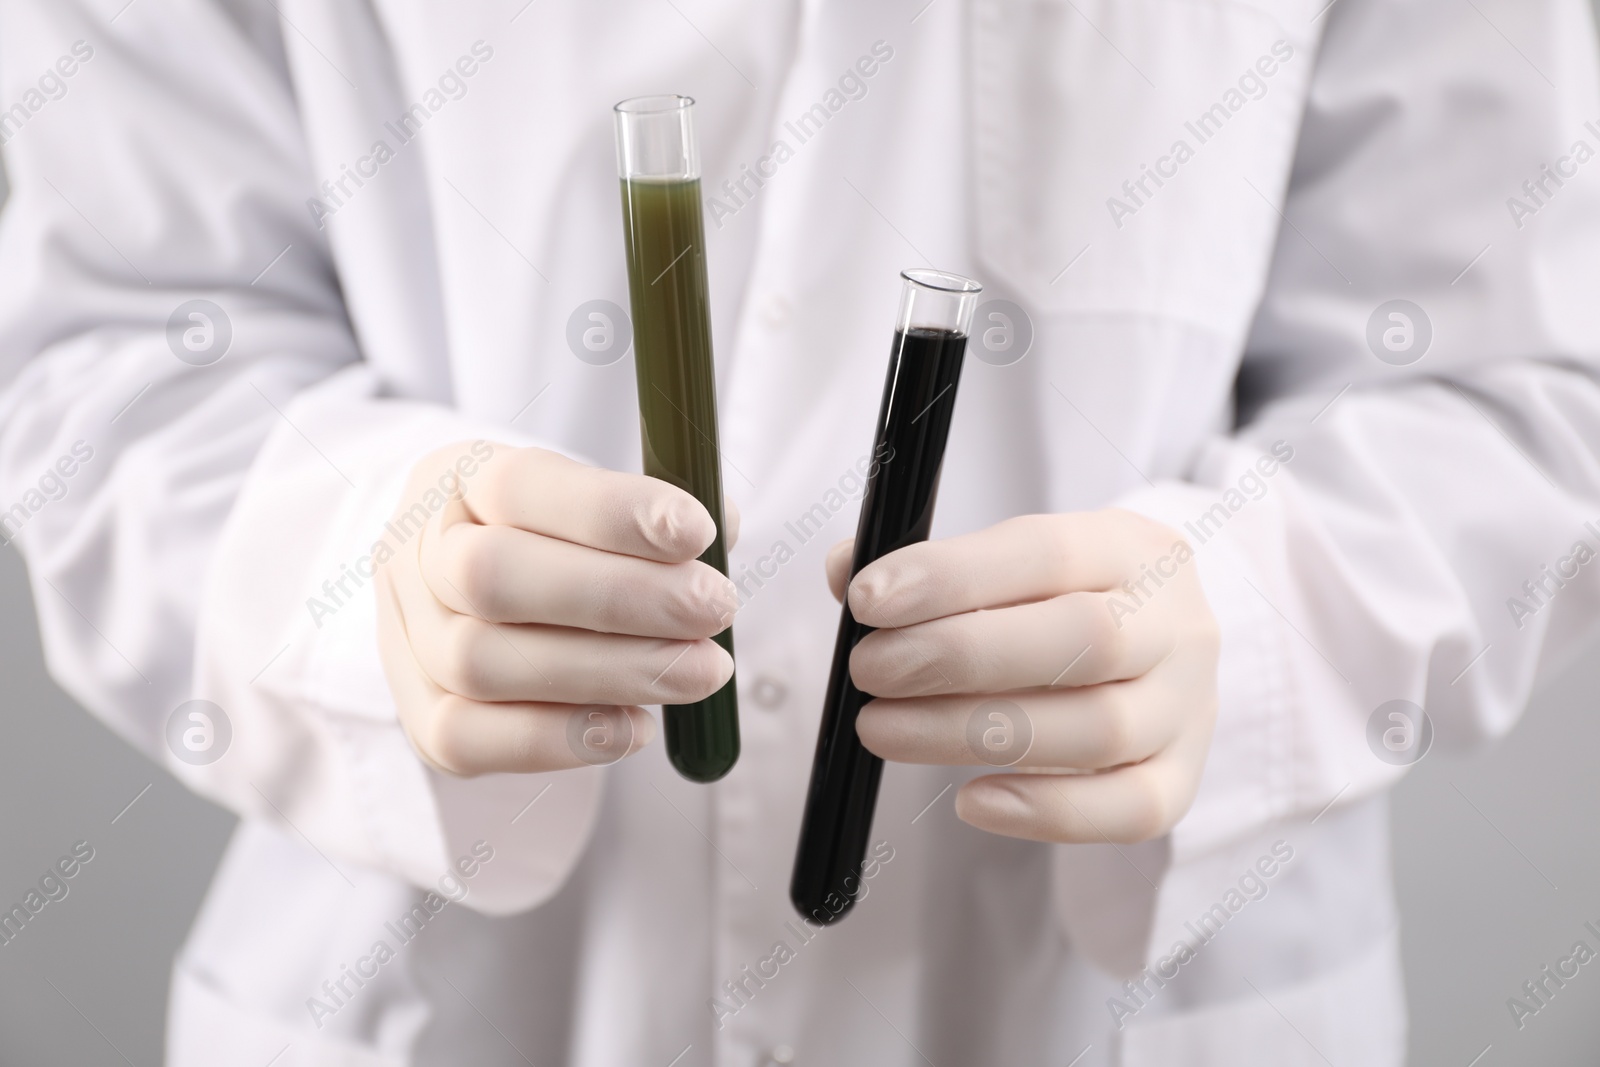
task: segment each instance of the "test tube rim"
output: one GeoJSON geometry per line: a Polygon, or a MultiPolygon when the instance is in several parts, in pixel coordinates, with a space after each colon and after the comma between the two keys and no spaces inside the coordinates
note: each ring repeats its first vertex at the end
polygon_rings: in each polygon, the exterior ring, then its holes
{"type": "Polygon", "coordinates": [[[614,111],[628,115],[653,115],[685,110],[695,105],[695,99],[686,95],[665,93],[667,94],[649,94],[625,99],[614,105],[614,111]],[[659,101],[671,102],[663,106],[653,107],[644,105],[659,101]]]}
{"type": "Polygon", "coordinates": [[[909,268],[901,271],[901,277],[905,280],[926,289],[942,292],[965,294],[973,294],[982,292],[983,288],[982,284],[973,279],[950,272],[931,268],[909,268]]]}

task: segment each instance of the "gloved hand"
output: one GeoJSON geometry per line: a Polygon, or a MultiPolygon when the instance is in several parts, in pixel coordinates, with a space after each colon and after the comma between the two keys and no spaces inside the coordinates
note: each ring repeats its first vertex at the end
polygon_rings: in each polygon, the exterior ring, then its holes
{"type": "MultiPolygon", "coordinates": [[[[849,605],[857,620],[879,629],[858,643],[850,662],[856,687],[874,696],[858,717],[857,732],[867,749],[888,760],[927,764],[1013,766],[1026,773],[988,775],[968,782],[955,797],[957,815],[969,824],[998,834],[1051,842],[1135,842],[1165,834],[1187,810],[1197,790],[1216,714],[1219,631],[1200,586],[1191,549],[1178,533],[1132,512],[1110,509],[1093,512],[1019,517],[969,535],[909,546],[868,565],[849,584],[849,605]]],[[[853,541],[832,548],[826,568],[836,598],[844,593],[853,541]]]]}
{"type": "MultiPolygon", "coordinates": [[[[738,600],[732,582],[696,558],[716,536],[712,517],[693,496],[658,479],[588,467],[545,449],[499,446],[471,477],[452,483],[448,473],[471,448],[461,443],[432,453],[413,468],[394,522],[444,479],[462,489],[428,520],[423,532],[381,565],[376,587],[380,657],[406,733],[424,761],[457,775],[547,771],[615,761],[648,743],[655,733],[654,720],[639,704],[693,702],[716,692],[732,675],[733,660],[709,638],[731,624],[738,600]]],[[[737,519],[730,507],[730,543],[737,519]]]]}

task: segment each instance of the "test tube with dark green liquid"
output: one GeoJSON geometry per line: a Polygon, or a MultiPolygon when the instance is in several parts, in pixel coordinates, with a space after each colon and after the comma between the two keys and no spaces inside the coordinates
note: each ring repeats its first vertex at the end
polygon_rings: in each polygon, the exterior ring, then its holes
{"type": "MultiPolygon", "coordinates": [[[[693,99],[665,94],[631,99],[616,104],[615,115],[644,469],[645,473],[686,490],[704,505],[717,525],[716,538],[699,559],[727,575],[728,571],[698,151],[693,124],[693,99]]],[[[738,760],[740,743],[735,678],[714,694],[694,704],[663,706],[665,745],[674,768],[691,781],[709,782],[722,778],[738,760]]],[[[733,646],[731,625],[713,638],[732,656],[733,646]]]]}

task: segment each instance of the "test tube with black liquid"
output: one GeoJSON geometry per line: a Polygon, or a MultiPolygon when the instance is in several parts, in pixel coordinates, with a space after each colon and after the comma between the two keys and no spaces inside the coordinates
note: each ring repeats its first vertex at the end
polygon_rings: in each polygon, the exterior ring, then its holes
{"type": "MultiPolygon", "coordinates": [[[[716,537],[699,560],[728,574],[698,149],[693,124],[693,100],[685,96],[663,95],[630,99],[615,105],[615,119],[643,454],[644,473],[685,489],[705,506],[716,525],[716,537]]],[[[666,752],[678,773],[696,782],[712,782],[726,775],[738,759],[740,743],[735,681],[732,677],[720,690],[700,702],[663,707],[666,752]]],[[[713,638],[733,656],[732,625],[713,638]]]]}
{"type": "MultiPolygon", "coordinates": [[[[851,577],[882,556],[928,538],[968,334],[981,285],[969,279],[929,268],[904,270],[901,300],[872,455],[884,458],[868,481],[861,509],[850,572],[851,577]]],[[[864,748],[856,733],[857,714],[870,698],[855,687],[848,671],[852,649],[873,629],[856,621],[847,602],[842,609],[790,890],[791,901],[801,914],[825,925],[849,912],[861,890],[861,875],[884,762],[864,748]]]]}

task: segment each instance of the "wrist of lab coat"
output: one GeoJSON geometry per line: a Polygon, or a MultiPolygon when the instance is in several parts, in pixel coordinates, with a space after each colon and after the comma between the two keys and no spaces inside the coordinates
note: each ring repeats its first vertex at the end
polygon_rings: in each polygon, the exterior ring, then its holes
{"type": "Polygon", "coordinates": [[[602,772],[594,768],[543,775],[494,775],[465,781],[434,772],[417,757],[400,725],[378,655],[371,560],[376,543],[404,535],[386,527],[412,468],[423,455],[460,440],[518,447],[533,443],[507,426],[476,421],[439,406],[375,399],[364,371],[357,369],[284,407],[284,420],[261,450],[225,526],[205,584],[196,655],[196,696],[216,703],[228,718],[233,736],[223,757],[206,766],[172,765],[194,788],[242,814],[287,826],[339,868],[347,862],[379,868],[424,888],[458,896],[465,884],[464,904],[486,913],[508,913],[537,905],[559,890],[586,845],[599,803],[602,772]]]}
{"type": "Polygon", "coordinates": [[[1249,446],[1223,440],[1210,449],[1196,471],[1198,484],[1166,481],[1119,499],[1116,505],[1168,525],[1190,544],[1202,586],[1222,634],[1218,671],[1218,716],[1199,791],[1189,812],[1165,838],[1135,846],[1094,845],[1057,846],[1054,863],[1058,910],[1070,940],[1096,963],[1112,973],[1129,974],[1148,963],[1151,930],[1172,869],[1254,832],[1292,811],[1293,734],[1284,624],[1271,605],[1283,600],[1284,520],[1282,484],[1289,477],[1282,463],[1258,464],[1261,453],[1249,446]],[[1259,475],[1265,466],[1274,474],[1246,480],[1248,492],[1225,496],[1249,470],[1259,475]],[[1221,501],[1227,514],[1212,509],[1221,501]]]}

